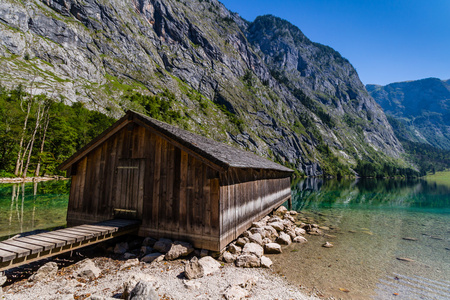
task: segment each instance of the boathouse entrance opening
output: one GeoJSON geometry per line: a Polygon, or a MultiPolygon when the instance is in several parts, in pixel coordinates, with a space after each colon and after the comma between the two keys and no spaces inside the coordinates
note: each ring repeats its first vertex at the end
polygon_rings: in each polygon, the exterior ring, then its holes
{"type": "Polygon", "coordinates": [[[115,171],[115,179],[113,207],[114,218],[127,219],[142,219],[144,191],[145,159],[126,159],[119,159],[117,167],[115,171]]]}

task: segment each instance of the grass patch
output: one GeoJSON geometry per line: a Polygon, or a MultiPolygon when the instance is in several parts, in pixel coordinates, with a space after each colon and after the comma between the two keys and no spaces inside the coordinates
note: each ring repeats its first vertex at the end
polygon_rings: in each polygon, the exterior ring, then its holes
{"type": "Polygon", "coordinates": [[[425,176],[424,179],[431,182],[436,182],[434,183],[445,185],[450,187],[450,170],[448,170],[444,171],[437,172],[434,174],[430,174],[425,176]]]}

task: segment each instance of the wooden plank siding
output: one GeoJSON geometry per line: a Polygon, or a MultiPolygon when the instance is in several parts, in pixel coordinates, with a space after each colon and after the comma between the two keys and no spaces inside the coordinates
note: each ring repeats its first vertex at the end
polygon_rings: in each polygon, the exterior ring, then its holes
{"type": "Polygon", "coordinates": [[[196,247],[201,248],[217,249],[219,245],[220,220],[219,213],[219,173],[195,157],[177,147],[151,130],[135,124],[128,124],[78,162],[72,173],[72,182],[67,219],[70,226],[102,221],[114,218],[114,209],[137,211],[134,217],[142,221],[139,234],[143,236],[164,237],[189,241],[196,247]]]}
{"type": "Polygon", "coordinates": [[[220,222],[221,226],[220,231],[220,244],[219,249],[223,248],[246,230],[251,227],[252,222],[259,220],[268,214],[275,208],[279,206],[291,197],[290,186],[290,178],[280,173],[274,172],[261,172],[254,170],[231,169],[220,176],[220,203],[221,209],[220,222]]]}

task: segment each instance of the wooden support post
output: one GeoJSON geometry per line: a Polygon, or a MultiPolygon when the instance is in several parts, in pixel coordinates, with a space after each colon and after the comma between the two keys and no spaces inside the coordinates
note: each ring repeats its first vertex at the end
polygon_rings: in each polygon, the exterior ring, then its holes
{"type": "Polygon", "coordinates": [[[291,210],[292,210],[292,197],[289,197],[288,200],[288,209],[291,210]]]}

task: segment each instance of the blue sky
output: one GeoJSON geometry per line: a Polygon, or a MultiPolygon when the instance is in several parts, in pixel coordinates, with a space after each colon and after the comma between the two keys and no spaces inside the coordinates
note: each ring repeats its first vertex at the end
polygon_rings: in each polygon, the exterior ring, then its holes
{"type": "Polygon", "coordinates": [[[304,34],[311,40],[331,47],[338,51],[353,64],[364,84],[374,83],[384,85],[388,83],[434,77],[445,79],[450,79],[450,0],[277,0],[220,0],[230,10],[238,13],[246,20],[253,21],[257,15],[271,14],[286,19],[301,29],[304,34]]]}

